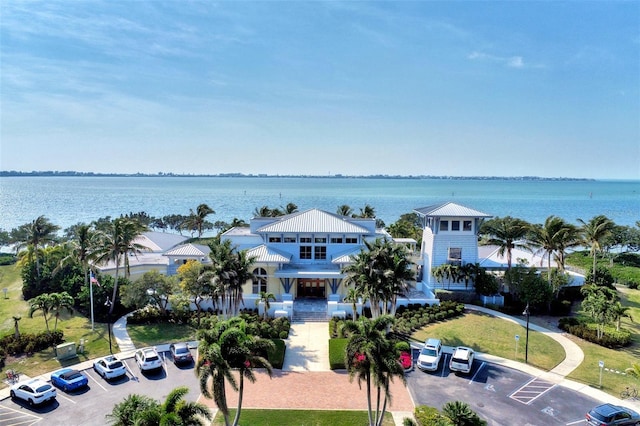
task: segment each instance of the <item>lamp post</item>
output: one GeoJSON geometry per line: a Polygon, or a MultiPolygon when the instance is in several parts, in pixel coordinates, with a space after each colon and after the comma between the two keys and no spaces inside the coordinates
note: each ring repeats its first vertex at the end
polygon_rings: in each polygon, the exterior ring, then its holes
{"type": "Polygon", "coordinates": [[[525,351],[525,363],[528,363],[528,349],[529,329],[529,324],[530,314],[529,305],[528,302],[522,315],[526,315],[526,330],[525,351]]]}
{"type": "Polygon", "coordinates": [[[106,306],[108,310],[107,316],[108,318],[108,328],[109,344],[110,354],[113,354],[112,349],[111,328],[111,309],[112,303],[109,298],[108,296],[107,299],[103,306],[106,306]]]}

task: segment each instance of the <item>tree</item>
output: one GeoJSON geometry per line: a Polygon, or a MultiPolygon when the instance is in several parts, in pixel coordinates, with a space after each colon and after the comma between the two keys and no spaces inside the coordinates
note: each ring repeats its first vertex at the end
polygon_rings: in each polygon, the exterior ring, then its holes
{"type": "Polygon", "coordinates": [[[17,316],[13,316],[14,326],[14,337],[17,342],[20,339],[19,322],[21,319],[21,317],[17,316]]]}
{"type": "Polygon", "coordinates": [[[448,402],[444,405],[442,410],[444,415],[451,420],[454,426],[483,426],[487,424],[487,422],[483,420],[472,410],[468,404],[460,401],[451,401],[453,402],[448,402]]]}
{"type": "Polygon", "coordinates": [[[226,426],[239,424],[243,398],[244,380],[248,379],[253,384],[256,380],[253,368],[264,368],[270,377],[272,376],[272,367],[268,360],[259,354],[266,353],[274,348],[274,343],[270,340],[246,334],[246,325],[243,319],[237,318],[216,323],[212,329],[203,329],[198,332],[199,344],[198,348],[199,354],[196,370],[199,380],[201,392],[206,398],[213,399],[223,416],[226,426]],[[233,390],[238,392],[238,404],[234,421],[230,422],[230,415],[226,398],[225,382],[228,382],[233,390]],[[237,382],[232,372],[235,368],[238,373],[239,380],[237,382]]]}
{"type": "Polygon", "coordinates": [[[549,216],[545,221],[544,225],[536,224],[531,226],[528,236],[528,240],[535,253],[543,253],[547,258],[548,277],[549,285],[551,280],[551,259],[553,255],[560,269],[564,271],[564,262],[566,249],[577,246],[580,242],[578,229],[557,216],[549,216]]]}
{"type": "Polygon", "coordinates": [[[30,309],[29,312],[29,317],[33,319],[34,312],[41,311],[44,318],[47,332],[50,333],[49,324],[48,324],[50,309],[51,311],[51,296],[45,293],[37,296],[34,298],[29,300],[30,309]]]}
{"type": "Polygon", "coordinates": [[[264,313],[263,315],[265,320],[267,319],[268,315],[268,311],[270,308],[270,301],[276,301],[276,298],[274,294],[269,292],[260,292],[260,298],[256,300],[256,306],[257,306],[261,303],[265,304],[264,305],[264,313]]]}
{"type": "Polygon", "coordinates": [[[206,424],[202,418],[212,421],[212,415],[207,406],[196,402],[188,402],[184,400],[184,396],[189,392],[189,388],[185,386],[173,389],[162,404],[155,403],[144,409],[140,410],[134,415],[135,419],[134,426],[147,426],[194,425],[205,426],[206,424]]]}
{"type": "Polygon", "coordinates": [[[343,330],[348,339],[345,352],[345,365],[349,373],[350,382],[356,377],[360,387],[365,383],[366,389],[369,426],[379,426],[383,423],[387,402],[391,400],[390,385],[394,378],[398,378],[406,384],[404,369],[399,361],[399,353],[391,340],[387,338],[387,330],[393,325],[394,319],[387,314],[371,320],[363,316],[357,321],[346,321],[344,325],[343,330]],[[374,411],[372,400],[373,385],[376,389],[376,403],[374,411]]]}
{"type": "Polygon", "coordinates": [[[613,305],[611,309],[611,313],[612,317],[616,324],[616,330],[620,332],[621,322],[622,318],[627,318],[633,321],[631,314],[629,313],[630,307],[622,305],[620,301],[616,301],[613,305]]]}
{"type": "Polygon", "coordinates": [[[191,209],[190,214],[185,222],[183,222],[183,227],[189,230],[197,231],[198,235],[198,238],[201,238],[202,234],[205,229],[210,229],[213,225],[205,219],[209,214],[215,214],[214,210],[206,204],[199,204],[195,212],[191,209]]]}
{"type": "Polygon", "coordinates": [[[155,270],[144,273],[142,277],[121,289],[123,305],[130,308],[141,308],[149,304],[157,306],[162,314],[166,314],[169,298],[174,292],[176,287],[176,283],[174,279],[155,270]]]}
{"type": "Polygon", "coordinates": [[[604,333],[604,327],[614,319],[614,307],[618,297],[616,290],[606,287],[586,284],[582,286],[581,291],[585,296],[582,303],[582,309],[595,321],[597,328],[597,338],[601,339],[604,333]]]}
{"type": "Polygon", "coordinates": [[[134,425],[137,415],[150,409],[155,409],[158,404],[155,400],[147,396],[135,394],[130,394],[125,399],[125,400],[115,405],[111,413],[106,415],[107,419],[115,426],[129,426],[134,425]]]}
{"type": "Polygon", "coordinates": [[[73,313],[74,300],[73,297],[66,292],[60,293],[54,293],[50,294],[50,310],[55,318],[54,331],[57,330],[57,323],[59,319],[61,312],[65,310],[69,313],[73,313]]]}
{"type": "Polygon", "coordinates": [[[214,275],[213,271],[204,267],[200,262],[193,260],[189,260],[179,267],[177,271],[180,280],[179,284],[183,292],[192,297],[197,311],[197,323],[200,327],[200,320],[202,309],[202,302],[212,296],[212,290],[214,275]]]}
{"type": "Polygon", "coordinates": [[[107,231],[100,234],[98,245],[95,252],[95,261],[99,264],[106,264],[111,261],[115,263],[115,278],[112,297],[111,299],[112,303],[109,309],[109,314],[112,313],[116,303],[118,292],[118,287],[119,269],[122,262],[125,270],[125,277],[129,277],[129,258],[128,254],[137,254],[147,248],[134,241],[146,228],[141,225],[137,222],[124,218],[119,218],[106,225],[107,231]]]}
{"type": "Polygon", "coordinates": [[[222,242],[218,239],[216,239],[209,244],[211,251],[209,255],[212,262],[211,269],[213,276],[213,285],[221,296],[221,303],[224,317],[234,316],[238,314],[241,302],[243,304],[242,291],[242,286],[248,281],[253,279],[253,271],[254,258],[248,258],[245,251],[238,252],[232,247],[230,239],[222,242]]]}
{"type": "Polygon", "coordinates": [[[55,243],[57,239],[57,232],[60,228],[52,223],[44,216],[40,216],[28,224],[22,225],[16,235],[20,235],[16,245],[16,250],[20,249],[26,245],[29,250],[29,254],[35,261],[37,278],[40,278],[40,248],[50,243],[55,243]]]}
{"type": "Polygon", "coordinates": [[[285,215],[292,214],[298,212],[298,206],[294,203],[291,202],[286,205],[286,206],[282,208],[285,215]]]}
{"type": "Polygon", "coordinates": [[[343,216],[352,216],[353,214],[353,210],[350,206],[346,205],[339,205],[337,209],[337,214],[343,216]]]}
{"type": "Polygon", "coordinates": [[[507,216],[502,218],[498,217],[485,222],[481,226],[479,232],[482,237],[480,241],[480,245],[493,245],[498,246],[498,254],[503,257],[506,253],[507,265],[507,270],[511,269],[512,261],[512,250],[518,248],[528,248],[525,238],[530,228],[530,224],[523,220],[507,216]]]}
{"type": "Polygon", "coordinates": [[[350,302],[352,305],[353,315],[353,319],[356,320],[358,319],[357,306],[357,304],[361,296],[360,295],[357,289],[353,288],[349,288],[345,297],[344,296],[344,301],[346,302],[350,302]]]}
{"type": "Polygon", "coordinates": [[[596,266],[596,259],[597,255],[602,249],[602,244],[612,233],[615,223],[602,214],[594,217],[587,222],[581,219],[577,219],[582,225],[581,230],[583,237],[584,244],[588,245],[590,248],[590,254],[593,258],[593,268],[592,270],[595,276],[596,266]]]}

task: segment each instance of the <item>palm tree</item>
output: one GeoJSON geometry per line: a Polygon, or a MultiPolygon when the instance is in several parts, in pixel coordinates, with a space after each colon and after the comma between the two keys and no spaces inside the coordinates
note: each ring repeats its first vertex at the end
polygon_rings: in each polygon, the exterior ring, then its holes
{"type": "Polygon", "coordinates": [[[527,248],[525,237],[531,225],[523,220],[507,216],[502,218],[498,217],[485,222],[482,225],[479,233],[486,237],[481,239],[480,244],[485,245],[493,245],[498,246],[498,254],[503,257],[506,252],[507,264],[507,270],[510,270],[512,263],[512,250],[518,248],[527,248]]]}
{"type": "Polygon", "coordinates": [[[640,379],[640,363],[633,363],[631,367],[626,369],[625,368],[625,373],[629,375],[637,378],[640,379]]]}
{"type": "Polygon", "coordinates": [[[345,297],[344,296],[344,300],[345,302],[349,302],[352,304],[353,316],[353,320],[357,320],[358,318],[357,308],[357,304],[360,298],[360,295],[357,289],[353,288],[349,288],[345,297]]]}
{"type": "Polygon", "coordinates": [[[620,331],[621,322],[622,318],[627,318],[633,321],[631,314],[629,313],[630,307],[622,305],[620,301],[616,301],[613,305],[611,312],[612,317],[616,324],[616,331],[620,331]]]}
{"type": "Polygon", "coordinates": [[[585,244],[589,245],[590,249],[590,254],[593,258],[593,274],[595,277],[596,271],[596,259],[597,255],[601,250],[603,241],[611,234],[615,226],[614,222],[602,214],[594,217],[587,222],[581,219],[577,219],[582,225],[581,229],[585,244]]]}
{"type": "Polygon", "coordinates": [[[48,317],[50,312],[51,306],[51,297],[49,294],[43,293],[29,300],[30,309],[29,310],[29,317],[33,318],[34,313],[41,310],[44,318],[47,332],[50,333],[48,322],[48,317]]]}
{"type": "Polygon", "coordinates": [[[16,250],[18,250],[26,245],[30,248],[29,257],[30,260],[35,260],[37,278],[40,278],[40,248],[48,244],[56,242],[57,237],[56,233],[60,229],[58,226],[54,225],[44,216],[40,216],[30,223],[20,227],[20,234],[22,239],[16,246],[16,250]]]}
{"type": "Polygon", "coordinates": [[[356,377],[360,387],[364,381],[366,386],[369,426],[378,426],[382,424],[387,404],[391,399],[390,384],[396,376],[404,383],[406,383],[403,368],[399,361],[399,354],[394,345],[387,337],[387,331],[392,325],[395,319],[387,314],[372,320],[362,316],[358,321],[346,321],[344,325],[343,330],[348,339],[345,352],[345,365],[349,373],[350,382],[356,377]],[[376,386],[376,398],[375,415],[372,400],[372,386],[376,386]]]}
{"type": "Polygon", "coordinates": [[[375,218],[376,216],[374,207],[373,207],[368,204],[367,204],[362,208],[360,210],[360,214],[356,216],[359,218],[375,218]]]}
{"type": "Polygon", "coordinates": [[[487,422],[481,419],[470,407],[467,403],[459,401],[451,401],[444,405],[442,410],[444,415],[452,422],[454,426],[482,426],[487,424],[487,422]]]}
{"type": "Polygon", "coordinates": [[[298,206],[294,203],[290,202],[283,208],[283,212],[285,215],[292,214],[298,212],[298,206]]]}
{"type": "Polygon", "coordinates": [[[201,238],[205,225],[207,224],[206,217],[211,214],[215,214],[214,210],[206,204],[200,204],[197,208],[195,214],[192,209],[185,225],[185,226],[198,232],[198,238],[201,238]]]}
{"type": "Polygon", "coordinates": [[[205,426],[206,424],[201,417],[211,421],[212,415],[207,406],[196,402],[188,402],[184,400],[184,396],[189,392],[189,388],[185,386],[173,389],[166,398],[164,403],[151,405],[147,409],[141,410],[135,415],[135,426],[160,426],[178,425],[205,426]]]}
{"type": "Polygon", "coordinates": [[[158,405],[157,401],[147,396],[135,394],[130,394],[125,399],[125,400],[115,405],[111,413],[106,415],[107,419],[115,426],[130,426],[135,424],[136,418],[139,413],[145,412],[151,409],[156,409],[158,405]]]}
{"type": "Polygon", "coordinates": [[[115,263],[116,271],[115,269],[114,285],[112,299],[112,303],[109,309],[109,315],[113,312],[118,291],[118,287],[119,269],[122,262],[125,269],[125,277],[129,276],[129,253],[137,254],[146,249],[143,245],[136,243],[135,240],[145,229],[139,222],[124,218],[119,218],[112,221],[108,226],[108,232],[100,234],[98,245],[94,254],[96,263],[101,264],[105,264],[111,261],[115,263]]]}
{"type": "Polygon", "coordinates": [[[537,253],[542,253],[547,257],[548,275],[549,286],[551,283],[551,259],[554,253],[560,269],[564,270],[564,253],[567,248],[578,245],[579,243],[577,228],[556,216],[549,216],[545,221],[544,225],[536,224],[531,226],[528,238],[531,248],[537,253]]]}
{"type": "Polygon", "coordinates": [[[20,339],[19,322],[21,319],[21,317],[17,316],[13,316],[14,326],[14,337],[17,342],[20,339]]]}
{"type": "Polygon", "coordinates": [[[73,226],[73,238],[65,244],[68,255],[61,260],[58,266],[54,269],[53,274],[56,274],[64,268],[64,266],[76,263],[80,265],[83,271],[84,283],[87,288],[89,284],[90,261],[93,257],[97,246],[97,233],[93,231],[91,226],[83,223],[73,226]]]}
{"type": "Polygon", "coordinates": [[[338,215],[347,216],[352,216],[353,214],[353,210],[350,206],[346,205],[339,205],[337,209],[337,213],[338,215]]]}
{"type": "Polygon", "coordinates": [[[209,244],[211,251],[209,255],[212,261],[212,269],[214,276],[213,285],[221,290],[223,314],[225,317],[237,315],[241,303],[243,303],[242,292],[242,286],[248,281],[253,279],[253,271],[254,258],[248,258],[245,251],[236,252],[232,246],[230,240],[221,241],[218,239],[209,244]]]}
{"type": "Polygon", "coordinates": [[[265,304],[264,305],[264,313],[263,315],[265,319],[266,320],[268,316],[268,311],[270,308],[270,301],[276,301],[276,298],[274,294],[269,292],[260,292],[260,298],[256,300],[256,306],[257,306],[261,303],[265,304]]]}
{"type": "Polygon", "coordinates": [[[232,425],[237,426],[240,419],[243,398],[244,380],[248,379],[253,384],[256,378],[252,368],[264,368],[270,378],[273,374],[272,367],[268,360],[259,354],[265,354],[274,348],[273,341],[246,334],[244,320],[237,318],[233,319],[219,322],[211,329],[203,329],[198,332],[199,344],[198,348],[199,354],[196,370],[199,380],[201,392],[207,398],[213,398],[224,418],[226,426],[232,425]],[[238,405],[235,417],[231,424],[229,417],[229,411],[226,399],[225,381],[229,382],[233,390],[238,392],[238,405]],[[231,371],[238,370],[239,381],[237,382],[231,371]]]}
{"type": "Polygon", "coordinates": [[[50,310],[53,314],[55,318],[54,331],[57,329],[57,323],[60,317],[61,311],[65,310],[71,314],[73,312],[74,300],[72,296],[66,292],[59,293],[54,293],[50,294],[50,310]]]}
{"type": "Polygon", "coordinates": [[[257,207],[255,208],[253,213],[254,217],[271,217],[272,215],[272,211],[267,205],[263,205],[263,206],[259,208],[257,207]]]}

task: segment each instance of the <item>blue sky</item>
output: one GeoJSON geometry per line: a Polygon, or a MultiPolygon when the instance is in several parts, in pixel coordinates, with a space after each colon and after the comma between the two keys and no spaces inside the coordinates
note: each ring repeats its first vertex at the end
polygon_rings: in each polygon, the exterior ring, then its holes
{"type": "Polygon", "coordinates": [[[505,2],[469,1],[364,2],[276,1],[56,1],[38,2],[5,0],[0,7],[0,125],[0,170],[65,170],[130,173],[186,173],[351,174],[581,177],[611,179],[640,179],[640,1],[505,2]]]}

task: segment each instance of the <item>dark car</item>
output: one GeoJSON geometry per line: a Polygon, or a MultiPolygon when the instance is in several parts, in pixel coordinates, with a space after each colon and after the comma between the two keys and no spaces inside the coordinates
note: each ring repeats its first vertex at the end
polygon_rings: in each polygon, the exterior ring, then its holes
{"type": "Polygon", "coordinates": [[[88,378],[84,375],[78,371],[70,368],[64,368],[66,369],[59,370],[51,374],[51,381],[53,385],[67,392],[86,387],[88,384],[88,378]]]}
{"type": "Polygon", "coordinates": [[[603,404],[593,408],[593,409],[586,414],[586,418],[587,424],[597,426],[629,425],[640,426],[640,414],[632,410],[625,407],[608,404],[603,404]]]}
{"type": "Polygon", "coordinates": [[[176,364],[190,364],[193,360],[192,355],[186,343],[176,343],[170,345],[170,350],[173,361],[176,364]]]}

